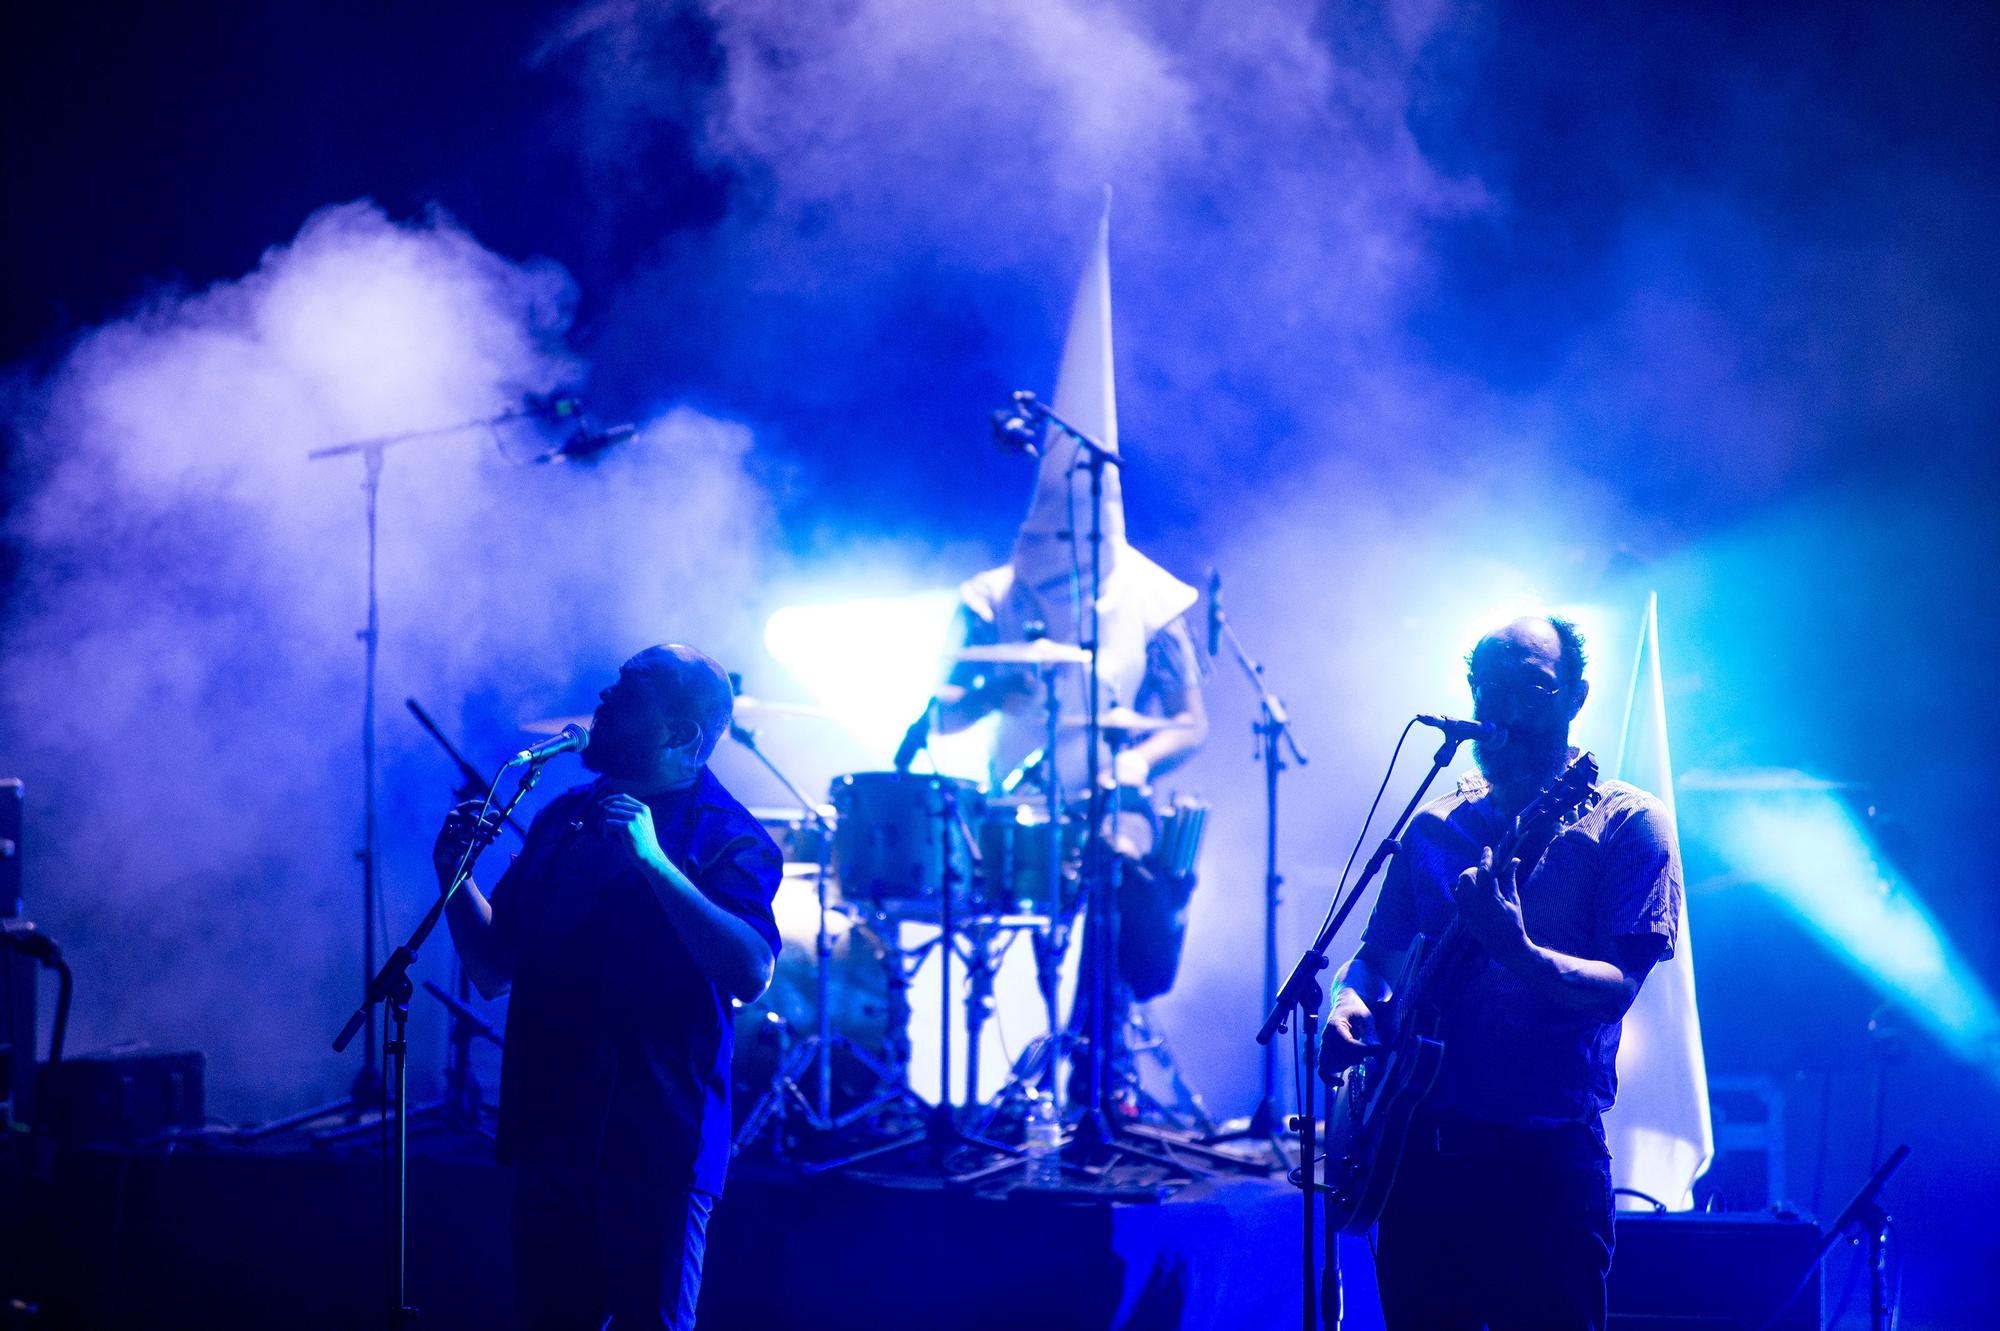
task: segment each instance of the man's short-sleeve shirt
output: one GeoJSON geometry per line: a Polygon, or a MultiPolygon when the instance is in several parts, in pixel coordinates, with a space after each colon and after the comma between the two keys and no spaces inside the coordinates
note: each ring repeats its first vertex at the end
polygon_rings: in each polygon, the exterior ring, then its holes
{"type": "MultiPolygon", "coordinates": [[[[491,893],[495,928],[515,963],[503,1058],[499,1155],[506,1162],[642,1173],[666,1186],[720,1192],[726,1170],[731,1132],[729,1095],[732,1030],[731,1000],[698,965],[638,869],[606,838],[582,825],[606,790],[596,781],[560,794],[536,817],[523,849],[491,893]]],[[[777,954],[781,942],[770,906],[782,876],[782,853],[759,823],[706,769],[690,785],[646,798],[662,850],[708,899],[750,924],[777,954]]]]}
{"type": "MultiPolygon", "coordinates": [[[[1444,1064],[1426,1107],[1438,1113],[1530,1127],[1576,1122],[1594,1125],[1615,1097],[1620,1022],[1602,1023],[1537,993],[1512,972],[1483,956],[1469,978],[1441,1007],[1444,1064]]],[[[1536,944],[1574,956],[1613,961],[1616,940],[1636,937],[1651,943],[1656,960],[1671,955],[1676,940],[1683,878],[1671,821],[1659,799],[1623,782],[1604,781],[1596,804],[1556,837],[1518,887],[1527,934],[1536,944]]],[[[1437,938],[1455,913],[1451,885],[1505,830],[1483,778],[1468,777],[1455,792],[1426,805],[1410,822],[1364,933],[1364,939],[1394,953],[1404,951],[1418,932],[1437,938]]]]}

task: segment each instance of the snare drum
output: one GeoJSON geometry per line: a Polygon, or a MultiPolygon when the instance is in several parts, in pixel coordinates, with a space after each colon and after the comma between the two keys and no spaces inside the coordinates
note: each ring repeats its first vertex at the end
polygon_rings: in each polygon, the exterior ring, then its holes
{"type": "Polygon", "coordinates": [[[885,917],[940,920],[947,882],[952,886],[954,912],[963,912],[976,897],[974,859],[965,829],[979,826],[984,814],[984,799],[972,781],[914,773],[874,772],[842,775],[833,781],[830,796],[838,815],[833,846],[842,898],[885,917]]]}

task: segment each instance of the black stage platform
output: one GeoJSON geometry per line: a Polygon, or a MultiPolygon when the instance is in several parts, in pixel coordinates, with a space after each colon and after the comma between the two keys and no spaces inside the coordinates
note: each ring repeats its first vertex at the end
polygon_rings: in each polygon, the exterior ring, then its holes
{"type": "MultiPolygon", "coordinates": [[[[1164,1201],[1077,1200],[1042,1195],[982,1196],[885,1176],[804,1178],[769,1165],[740,1164],[714,1217],[701,1316],[703,1331],[790,1328],[934,1331],[941,1328],[1287,1331],[1299,1325],[1297,1192],[1274,1178],[1218,1178],[1186,1186],[1164,1201]]],[[[381,1326],[388,1278],[383,1158],[368,1151],[268,1144],[249,1149],[198,1138],[169,1149],[72,1149],[53,1160],[53,1184],[23,1185],[33,1143],[13,1139],[0,1183],[0,1330],[175,1331],[350,1331],[381,1326]],[[42,1316],[10,1314],[5,1300],[27,1294],[42,1302],[42,1316]]],[[[1612,1328],[1756,1327],[1782,1308],[1775,1327],[1817,1328],[1823,1296],[1815,1279],[1788,1303],[1820,1233],[1810,1222],[1757,1216],[1621,1216],[1611,1286],[1612,1328]]],[[[484,1141],[426,1137],[412,1157],[412,1295],[427,1330],[514,1328],[510,1247],[511,1184],[484,1141]]],[[[1371,1260],[1364,1239],[1342,1240],[1349,1329],[1381,1331],[1371,1260]]]]}
{"type": "MultiPolygon", "coordinates": [[[[1298,1194],[1280,1181],[1243,1177],[1195,1183],[1161,1202],[1080,1201],[1042,1196],[986,1198],[929,1186],[828,1177],[805,1181],[784,1170],[740,1164],[714,1217],[701,1317],[704,1331],[734,1328],[1233,1328],[1297,1327],[1298,1194]]],[[[379,1326],[387,1278],[382,1158],[367,1152],[232,1147],[193,1142],[167,1150],[74,1149],[55,1162],[54,1219],[39,1221],[8,1264],[0,1294],[28,1285],[46,1301],[35,1327],[314,1331],[379,1326]]],[[[509,1175],[486,1160],[484,1144],[427,1142],[412,1161],[412,1295],[426,1328],[512,1328],[509,1175]]],[[[1349,1280],[1373,1280],[1362,1250],[1349,1280]]]]}

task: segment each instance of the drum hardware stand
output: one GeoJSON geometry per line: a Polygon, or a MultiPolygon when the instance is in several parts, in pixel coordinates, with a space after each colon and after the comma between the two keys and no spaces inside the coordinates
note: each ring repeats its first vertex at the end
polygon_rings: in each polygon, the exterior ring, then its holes
{"type": "Polygon", "coordinates": [[[1046,727],[1044,745],[1044,788],[1047,822],[1045,930],[1036,940],[1035,956],[1038,987],[1043,998],[1049,1053],[1043,1075],[1043,1091],[1050,1096],[1060,1122],[1066,1109],[1059,1066],[1065,1050],[1062,1038],[1059,995],[1062,964],[1068,948],[1069,922],[1064,912],[1062,899],[1064,834],[1068,811],[1058,763],[1060,728],[1059,676],[1053,665],[1041,668],[1046,702],[1046,727]]]}
{"type": "Polygon", "coordinates": [[[1180,1120],[1178,1126],[1198,1133],[1206,1144],[1216,1140],[1216,1126],[1199,1094],[1183,1077],[1165,1036],[1154,1030],[1145,1004],[1134,1003],[1128,1015],[1129,1043],[1135,1059],[1146,1054],[1167,1075],[1176,1103],[1170,1107],[1146,1090],[1142,1079],[1135,1077],[1134,1086],[1143,1109],[1149,1105],[1160,1117],[1180,1120]]]}
{"type": "Polygon", "coordinates": [[[980,1049],[984,1025],[991,1017],[994,1004],[994,978],[1000,964],[1021,929],[1042,929],[1043,921],[1036,917],[1004,916],[976,916],[960,928],[965,940],[963,947],[950,940],[940,940],[957,953],[968,974],[968,988],[965,1002],[967,1043],[964,1104],[968,1107],[980,1104],[980,1049]]]}
{"type": "MultiPolygon", "coordinates": [[[[975,1121],[974,1131],[986,1134],[1010,1104],[1022,1098],[1037,1080],[1054,1105],[1060,1121],[1066,1112],[1061,1064],[1066,1057],[1073,1061],[1080,1038],[1062,1025],[1060,1009],[1061,968],[1068,949],[1070,922],[1062,901],[1066,801],[1058,763],[1061,707],[1057,667],[1049,664],[1039,671],[1044,690],[1046,727],[1041,757],[1046,813],[1045,929],[1034,940],[1038,988],[1044,1004],[1045,1030],[1017,1055],[1008,1080],[975,1121]]],[[[1030,623],[1025,634],[1031,639],[1046,636],[1045,627],[1030,623]]],[[[1004,1172],[1013,1162],[1002,1162],[995,1172],[1004,1172]]]]}
{"type": "MultiPolygon", "coordinates": [[[[832,908],[827,891],[834,827],[823,811],[812,803],[758,744],[754,730],[732,721],[729,737],[756,757],[794,799],[817,830],[819,850],[815,886],[818,913],[815,949],[816,1030],[805,1039],[788,1045],[771,1080],[731,1141],[732,1157],[749,1148],[769,1124],[779,1124],[778,1149],[783,1154],[783,1123],[795,1114],[809,1131],[822,1134],[840,1131],[905,1100],[925,1109],[930,1107],[907,1087],[907,1074],[900,1076],[846,1036],[831,1029],[831,960],[833,945],[826,921],[832,908]],[[872,1072],[885,1089],[862,1104],[837,1116],[832,1113],[832,1060],[836,1050],[843,1050],[872,1072]],[[811,1096],[801,1089],[798,1078],[810,1068],[813,1074],[811,1096]]],[[[780,1020],[782,1040],[794,1038],[789,1024],[780,1020]]],[[[740,694],[741,676],[731,674],[732,689],[740,694]]],[[[893,954],[884,961],[900,970],[900,960],[893,954]]],[[[902,984],[898,974],[891,983],[902,984]]]]}
{"type": "Polygon", "coordinates": [[[933,1171],[950,1183],[961,1183],[983,1174],[952,1175],[947,1168],[952,1151],[968,1147],[1020,1161],[1023,1151],[961,1128],[951,1097],[952,998],[951,985],[953,940],[958,930],[954,903],[964,876],[953,864],[952,839],[954,831],[965,838],[976,876],[981,870],[977,840],[972,837],[957,803],[957,791],[947,778],[933,777],[941,805],[936,815],[941,891],[941,925],[936,945],[940,968],[940,1057],[938,1101],[928,1106],[922,1127],[831,1161],[805,1166],[806,1173],[815,1174],[844,1168],[919,1146],[927,1147],[933,1171]]]}
{"type": "Polygon", "coordinates": [[[1317,1276],[1321,1260],[1316,1239],[1318,1121],[1315,1108],[1320,1010],[1325,995],[1318,976],[1330,963],[1326,951],[1364,894],[1369,883],[1400,848],[1399,837],[1438,775],[1454,761],[1461,739],[1448,734],[1436,752],[1430,768],[1349,892],[1332,902],[1316,936],[1276,995],[1256,1038],[1266,1049],[1296,1016],[1302,1049],[1300,1059],[1299,1111],[1290,1122],[1298,1138],[1298,1172],[1302,1203],[1302,1306],[1304,1331],[1320,1331],[1317,1276]]]}
{"type": "MultiPolygon", "coordinates": [[[[1056,665],[1039,669],[1045,697],[1046,731],[1039,758],[1046,804],[1045,926],[1034,940],[1037,985],[1044,1005],[1045,1033],[1033,1038],[1014,1061],[1009,1078],[975,1122],[975,1131],[986,1133],[1009,1105],[1020,1098],[1038,1080],[1061,1118],[1065,1111],[1061,1064],[1066,1057],[1073,1061],[1081,1037],[1062,1026],[1060,1010],[1061,968],[1068,949],[1070,922],[1062,900],[1066,802],[1057,762],[1061,708],[1056,665]]],[[[1045,628],[1037,622],[1025,627],[1029,641],[1047,636],[1045,628]]]]}
{"type": "MultiPolygon", "coordinates": [[[[432,981],[424,980],[421,987],[442,1005],[450,1016],[448,1055],[444,1071],[444,1092],[439,1100],[411,1111],[413,1118],[420,1118],[428,1112],[441,1112],[447,1123],[493,1139],[494,1132],[487,1124],[488,1105],[471,1067],[471,1045],[475,1039],[484,1039],[496,1049],[505,1049],[502,1035],[470,1009],[464,993],[457,997],[432,981]]],[[[463,991],[470,990],[462,961],[455,961],[454,985],[463,991]]]]}
{"type": "MultiPolygon", "coordinates": [[[[369,984],[367,995],[333,1041],[334,1052],[342,1052],[369,1021],[375,1002],[384,1003],[386,1023],[394,1028],[384,1047],[396,1066],[390,1110],[396,1126],[394,1151],[395,1271],[393,1302],[387,1321],[392,1329],[413,1326],[419,1314],[408,1302],[408,1207],[407,1018],[413,988],[409,974],[420,949],[443,916],[449,900],[469,879],[480,853],[497,837],[499,826],[540,779],[544,761],[529,762],[511,798],[496,821],[482,811],[451,880],[402,946],[395,949],[369,984]]],[[[490,805],[492,793],[507,770],[504,766],[487,791],[486,803],[490,805]]]]}
{"type": "MultiPolygon", "coordinates": [[[[1264,994],[1275,996],[1278,989],[1278,919],[1283,881],[1278,866],[1279,791],[1281,774],[1287,768],[1287,750],[1292,763],[1303,768],[1309,760],[1297,741],[1285,704],[1266,685],[1263,664],[1249,655],[1220,605],[1220,577],[1211,571],[1211,640],[1225,640],[1259,700],[1259,719],[1253,724],[1257,754],[1264,766],[1266,801],[1264,923],[1264,994]]],[[[1246,1139],[1269,1145],[1280,1164],[1288,1163],[1277,1100],[1277,1048],[1272,1041],[1263,1042],[1260,1098],[1244,1128],[1210,1136],[1213,1141],[1246,1139]]]]}

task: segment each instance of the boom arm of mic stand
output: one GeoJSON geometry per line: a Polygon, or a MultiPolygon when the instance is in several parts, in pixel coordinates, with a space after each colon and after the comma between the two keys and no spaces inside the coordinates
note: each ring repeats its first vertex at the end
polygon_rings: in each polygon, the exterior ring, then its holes
{"type": "Polygon", "coordinates": [[[438,439],[473,429],[487,428],[537,415],[536,411],[524,409],[510,409],[491,416],[470,419],[446,425],[345,442],[309,451],[306,455],[308,460],[318,460],[354,454],[379,454],[387,448],[403,444],[438,439]]]}
{"type": "Polygon", "coordinates": [[[1124,460],[1120,455],[1086,432],[1074,426],[1041,401],[1030,396],[1024,402],[1018,394],[1015,401],[1022,410],[1046,420],[1065,433],[1085,451],[1101,463],[1123,469],[1124,460]]]}
{"type": "Polygon", "coordinates": [[[1398,838],[1438,775],[1454,760],[1460,740],[1447,737],[1434,756],[1432,765],[1351,891],[1333,906],[1315,939],[1275,997],[1273,1006],[1257,1036],[1258,1044],[1266,1044],[1285,1029],[1292,1010],[1318,1006],[1318,973],[1328,965],[1326,951],[1364,894],[1368,885],[1399,847],[1398,838]]]}
{"type": "MultiPolygon", "coordinates": [[[[414,697],[406,698],[406,705],[421,725],[444,750],[458,768],[463,780],[458,792],[461,798],[476,798],[483,781],[481,774],[461,753],[414,697]]],[[[525,841],[526,831],[509,816],[503,819],[504,824],[525,841]]]]}
{"type": "Polygon", "coordinates": [[[821,832],[830,834],[832,830],[824,815],[759,746],[754,732],[738,723],[731,722],[729,732],[730,738],[753,754],[759,761],[784,787],[821,832]]]}
{"type": "Polygon", "coordinates": [[[1276,737],[1282,737],[1296,764],[1300,766],[1308,765],[1309,760],[1297,741],[1285,704],[1265,685],[1263,665],[1248,654],[1227,615],[1218,605],[1216,612],[1223,636],[1258,697],[1264,720],[1260,728],[1267,731],[1267,742],[1275,742],[1276,737]]]}

